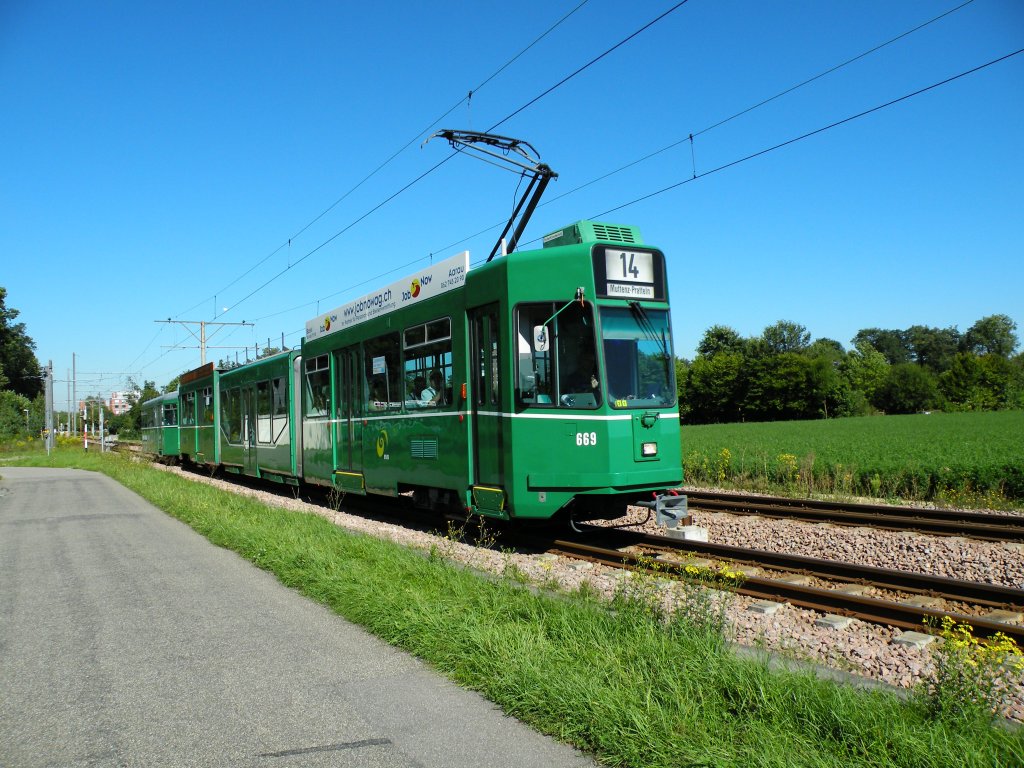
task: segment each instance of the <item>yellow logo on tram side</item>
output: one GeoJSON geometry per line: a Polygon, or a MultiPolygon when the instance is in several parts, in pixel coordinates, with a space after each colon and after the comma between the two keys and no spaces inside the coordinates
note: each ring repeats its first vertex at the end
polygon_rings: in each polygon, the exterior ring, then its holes
{"type": "Polygon", "coordinates": [[[379,433],[376,443],[376,452],[379,458],[385,459],[389,458],[387,454],[388,440],[387,430],[382,429],[379,433]]]}
{"type": "Polygon", "coordinates": [[[412,298],[417,298],[420,293],[421,285],[419,279],[413,279],[411,283],[411,289],[410,291],[412,298]]]}

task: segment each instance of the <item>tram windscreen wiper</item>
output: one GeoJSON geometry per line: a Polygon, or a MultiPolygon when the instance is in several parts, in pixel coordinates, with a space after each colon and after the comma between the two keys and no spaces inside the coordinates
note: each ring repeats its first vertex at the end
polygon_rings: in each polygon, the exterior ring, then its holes
{"type": "Polygon", "coordinates": [[[636,301],[629,301],[628,304],[633,315],[640,327],[649,339],[659,344],[663,354],[668,358],[667,342],[665,336],[664,331],[659,332],[654,326],[649,317],[645,308],[636,301]]]}

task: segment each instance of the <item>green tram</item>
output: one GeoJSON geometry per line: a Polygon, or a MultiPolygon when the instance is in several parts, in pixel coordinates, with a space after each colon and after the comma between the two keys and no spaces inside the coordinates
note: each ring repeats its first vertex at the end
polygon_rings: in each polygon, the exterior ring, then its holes
{"type": "Polygon", "coordinates": [[[665,259],[662,251],[645,245],[635,227],[582,221],[546,236],[542,249],[514,252],[471,269],[465,252],[308,321],[302,347],[222,372],[210,364],[182,375],[179,386],[180,456],[187,461],[290,484],[313,483],[353,493],[411,497],[418,507],[516,520],[581,519],[621,516],[627,504],[642,503],[661,512],[674,506],[674,490],[682,481],[680,435],[665,259]]]}
{"type": "Polygon", "coordinates": [[[178,392],[173,392],[158,396],[147,401],[142,406],[142,450],[164,458],[177,458],[180,453],[178,418],[178,392]]]}
{"type": "Polygon", "coordinates": [[[180,448],[182,458],[197,464],[216,468],[220,463],[220,443],[217,424],[219,393],[218,385],[220,372],[212,362],[181,375],[178,381],[180,448]]]}
{"type": "Polygon", "coordinates": [[[361,494],[412,495],[418,505],[510,519],[619,517],[627,504],[650,500],[682,482],[680,437],[665,264],[663,252],[643,245],[637,228],[583,221],[546,236],[541,250],[515,252],[470,270],[466,252],[308,322],[302,350],[302,420],[300,474],[305,480],[361,494]]]}
{"type": "Polygon", "coordinates": [[[299,423],[298,402],[294,397],[296,376],[301,355],[298,351],[280,353],[221,373],[218,387],[220,405],[217,436],[220,442],[221,463],[226,471],[253,476],[297,486],[301,478],[297,467],[296,428],[299,423]]]}

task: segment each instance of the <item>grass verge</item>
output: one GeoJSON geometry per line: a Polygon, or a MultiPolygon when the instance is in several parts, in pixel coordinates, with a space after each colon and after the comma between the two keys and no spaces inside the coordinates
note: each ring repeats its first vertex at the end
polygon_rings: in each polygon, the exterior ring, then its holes
{"type": "Polygon", "coordinates": [[[415,654],[466,687],[478,690],[505,710],[542,731],[596,754],[602,761],[615,766],[704,766],[750,768],[787,766],[981,766],[1024,765],[1024,735],[974,722],[961,723],[931,718],[923,706],[885,692],[857,690],[818,679],[809,673],[770,671],[765,664],[731,655],[707,616],[682,613],[667,617],[649,609],[650,602],[623,594],[612,609],[585,593],[554,597],[526,589],[512,579],[490,580],[389,542],[348,532],[317,516],[289,512],[121,459],[69,450],[18,461],[37,465],[78,467],[101,471],[187,524],[219,546],[233,550],[293,588],[393,644],[415,654]]]}

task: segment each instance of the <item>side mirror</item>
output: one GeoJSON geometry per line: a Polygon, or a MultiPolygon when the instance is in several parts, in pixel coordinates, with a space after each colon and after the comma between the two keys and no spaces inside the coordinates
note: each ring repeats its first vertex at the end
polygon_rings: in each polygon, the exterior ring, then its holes
{"type": "Polygon", "coordinates": [[[533,327],[533,339],[534,351],[539,352],[547,352],[549,347],[549,338],[548,331],[545,325],[539,325],[533,327]]]}

